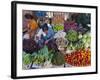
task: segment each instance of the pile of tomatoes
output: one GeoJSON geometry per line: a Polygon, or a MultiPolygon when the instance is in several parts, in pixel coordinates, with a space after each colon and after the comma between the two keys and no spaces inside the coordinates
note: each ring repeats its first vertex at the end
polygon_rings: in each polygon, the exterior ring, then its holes
{"type": "Polygon", "coordinates": [[[73,52],[69,54],[67,54],[65,55],[65,59],[66,63],[67,63],[73,66],[80,66],[78,67],[83,66],[87,66],[91,65],[91,53],[90,49],[83,49],[85,50],[80,50],[73,52]]]}

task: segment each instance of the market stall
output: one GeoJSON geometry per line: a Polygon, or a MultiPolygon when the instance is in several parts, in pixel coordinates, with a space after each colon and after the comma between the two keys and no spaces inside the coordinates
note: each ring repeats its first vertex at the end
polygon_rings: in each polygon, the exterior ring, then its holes
{"type": "Polygon", "coordinates": [[[26,15],[28,11],[23,11],[24,14],[23,16],[23,26],[25,30],[23,30],[23,65],[23,69],[29,69],[46,68],[65,67],[73,67],[90,66],[91,64],[91,39],[90,26],[91,28],[90,21],[90,14],[84,13],[75,13],[55,12],[37,11],[31,11],[30,14],[27,15],[27,17],[26,19],[24,15],[25,15],[26,15]],[[24,21],[28,21],[26,25],[24,21]]]}

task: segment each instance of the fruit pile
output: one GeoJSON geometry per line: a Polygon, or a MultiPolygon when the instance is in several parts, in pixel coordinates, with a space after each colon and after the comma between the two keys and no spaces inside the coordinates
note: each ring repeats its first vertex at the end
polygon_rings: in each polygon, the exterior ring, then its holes
{"type": "Polygon", "coordinates": [[[69,54],[66,54],[65,57],[65,61],[69,64],[73,66],[87,66],[91,65],[91,54],[90,49],[86,49],[88,50],[80,50],[73,52],[69,54]]]}

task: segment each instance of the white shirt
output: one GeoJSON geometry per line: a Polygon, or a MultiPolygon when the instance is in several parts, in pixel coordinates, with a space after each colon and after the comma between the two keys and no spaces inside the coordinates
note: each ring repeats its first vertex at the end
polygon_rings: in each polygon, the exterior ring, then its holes
{"type": "Polygon", "coordinates": [[[23,39],[29,39],[29,34],[26,33],[23,37],[23,39]]]}
{"type": "MultiPolygon", "coordinates": [[[[38,36],[40,40],[41,36],[41,35],[46,36],[46,34],[42,31],[44,30],[40,29],[37,34],[36,36],[38,36]]],[[[47,24],[49,28],[51,28],[53,27],[49,24],[47,24]]]]}

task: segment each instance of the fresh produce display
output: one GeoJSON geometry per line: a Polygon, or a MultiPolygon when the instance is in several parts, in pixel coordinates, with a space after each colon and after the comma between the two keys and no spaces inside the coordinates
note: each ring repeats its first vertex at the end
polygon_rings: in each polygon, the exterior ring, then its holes
{"type": "Polygon", "coordinates": [[[75,30],[71,29],[67,32],[66,37],[68,40],[73,42],[78,40],[78,34],[75,30]]]}
{"type": "Polygon", "coordinates": [[[71,29],[76,30],[78,30],[78,24],[74,21],[65,21],[64,26],[64,30],[65,32],[71,29]]]}
{"type": "Polygon", "coordinates": [[[65,38],[66,34],[66,32],[62,31],[57,31],[59,32],[55,33],[54,38],[65,38]]]}
{"type": "Polygon", "coordinates": [[[68,43],[67,48],[69,50],[73,50],[73,51],[81,49],[85,49],[90,48],[91,41],[91,37],[89,32],[86,33],[82,35],[81,32],[78,36],[77,42],[72,42],[68,43]]]}
{"type": "Polygon", "coordinates": [[[23,53],[23,61],[25,65],[33,64],[37,64],[37,65],[45,63],[46,61],[50,61],[50,63],[53,56],[52,51],[48,51],[48,47],[46,46],[45,46],[37,52],[31,53],[33,54],[23,53]]]}
{"type": "Polygon", "coordinates": [[[33,56],[32,60],[34,64],[40,64],[45,62],[46,61],[50,60],[52,58],[53,54],[48,54],[51,52],[48,52],[48,50],[47,46],[44,46],[43,48],[38,51],[38,52],[34,54],[34,52],[32,56],[33,56]]]}
{"type": "Polygon", "coordinates": [[[24,54],[23,57],[23,61],[25,65],[27,65],[31,63],[32,62],[32,58],[31,54],[24,54]]]}
{"type": "MultiPolygon", "coordinates": [[[[45,68],[66,67],[70,66],[74,67],[79,67],[90,66],[91,64],[91,31],[90,14],[86,13],[79,13],[61,12],[56,12],[50,11],[52,12],[46,11],[30,11],[32,16],[33,12],[34,12],[34,17],[36,14],[36,17],[35,22],[30,22],[29,28],[36,31],[28,31],[27,30],[23,32],[23,51],[22,55],[23,65],[23,69],[36,69],[45,68]],[[35,36],[30,37],[30,36],[29,32],[35,36]]],[[[24,21],[23,19],[23,24],[26,19],[26,17],[24,21]]],[[[26,14],[25,12],[24,14],[26,14]]]]}
{"type": "Polygon", "coordinates": [[[91,41],[91,37],[89,32],[85,33],[87,34],[84,34],[81,40],[84,46],[84,48],[86,48],[90,47],[91,41]]]}
{"type": "Polygon", "coordinates": [[[37,54],[37,53],[33,56],[32,60],[33,64],[40,64],[44,63],[45,57],[45,56],[41,54],[37,54]]]}
{"type": "Polygon", "coordinates": [[[80,50],[73,52],[70,54],[66,54],[65,57],[65,61],[69,64],[73,66],[87,66],[91,65],[91,54],[90,49],[85,49],[87,50],[80,50]]]}
{"type": "Polygon", "coordinates": [[[57,24],[53,26],[53,29],[55,32],[59,31],[64,30],[64,26],[61,24],[57,24]]]}
{"type": "Polygon", "coordinates": [[[75,43],[69,42],[71,43],[68,43],[67,47],[67,51],[65,52],[74,51],[75,51],[78,45],[75,43]]]}
{"type": "Polygon", "coordinates": [[[59,52],[55,52],[57,53],[54,53],[52,60],[52,64],[55,65],[63,65],[65,62],[64,55],[63,55],[59,52]]]}
{"type": "Polygon", "coordinates": [[[66,40],[63,38],[56,38],[56,43],[58,47],[63,47],[67,46],[67,42],[68,44],[67,40],[66,40]]]}

